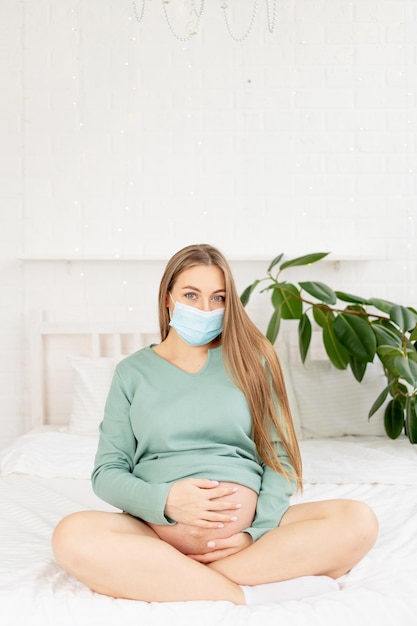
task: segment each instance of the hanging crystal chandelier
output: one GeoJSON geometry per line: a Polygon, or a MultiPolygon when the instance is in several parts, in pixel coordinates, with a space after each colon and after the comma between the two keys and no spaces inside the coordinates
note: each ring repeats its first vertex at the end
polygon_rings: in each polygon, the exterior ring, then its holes
{"type": "MultiPolygon", "coordinates": [[[[183,42],[188,41],[197,35],[199,31],[200,23],[206,4],[206,0],[161,0],[163,12],[169,29],[175,38],[183,42]],[[184,21],[181,33],[174,26],[174,16],[180,14],[184,21]]],[[[248,26],[242,34],[236,34],[230,15],[230,4],[234,2],[241,3],[245,0],[219,0],[219,8],[222,10],[227,30],[232,39],[237,42],[242,42],[247,39],[253,28],[258,11],[259,5],[259,0],[250,0],[253,4],[248,26]]],[[[277,8],[277,4],[278,0],[265,0],[266,10],[267,28],[270,33],[274,32],[276,24],[277,8]]],[[[142,22],[147,9],[147,5],[153,0],[133,0],[133,7],[135,16],[138,22],[142,22]]]]}

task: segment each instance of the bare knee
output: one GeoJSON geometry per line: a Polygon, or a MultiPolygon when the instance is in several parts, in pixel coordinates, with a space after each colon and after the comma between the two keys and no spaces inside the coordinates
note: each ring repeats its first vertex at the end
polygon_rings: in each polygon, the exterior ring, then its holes
{"type": "Polygon", "coordinates": [[[90,572],[104,563],[106,559],[111,559],[112,547],[116,544],[117,538],[125,534],[158,538],[155,532],[145,523],[131,516],[122,513],[97,511],[84,511],[72,514],[62,519],[54,530],[52,538],[52,547],[56,560],[65,570],[81,580],[86,579],[86,573],[90,572]],[[110,551],[106,548],[110,547],[110,551]]]}
{"type": "Polygon", "coordinates": [[[365,503],[353,500],[342,501],[342,508],[341,513],[343,517],[347,547],[351,552],[353,559],[359,560],[372,548],[376,541],[378,533],[378,521],[376,516],[372,509],[365,503]]]}
{"type": "Polygon", "coordinates": [[[69,515],[61,520],[56,527],[52,536],[52,548],[57,562],[65,569],[71,573],[75,573],[81,561],[88,558],[88,553],[91,552],[92,545],[90,540],[94,531],[92,516],[90,512],[78,512],[69,515]]]}

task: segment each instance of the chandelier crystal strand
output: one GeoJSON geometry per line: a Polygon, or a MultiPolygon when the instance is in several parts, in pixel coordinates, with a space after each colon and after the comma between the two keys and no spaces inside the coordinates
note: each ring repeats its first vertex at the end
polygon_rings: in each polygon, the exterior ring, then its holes
{"type": "Polygon", "coordinates": [[[221,5],[220,5],[223,10],[226,25],[229,33],[232,39],[237,42],[242,42],[246,40],[250,34],[252,30],[256,16],[257,11],[258,7],[258,0],[254,0],[252,15],[250,21],[249,26],[245,34],[239,37],[236,36],[232,30],[229,19],[227,11],[228,7],[227,0],[221,0],[221,5]]]}
{"type": "Polygon", "coordinates": [[[139,13],[137,5],[137,0],[133,0],[133,5],[134,13],[136,18],[139,23],[143,21],[143,19],[145,11],[145,6],[146,0],[141,0],[141,9],[139,13]]]}
{"type": "Polygon", "coordinates": [[[196,16],[199,21],[201,17],[205,8],[205,0],[201,0],[200,3],[200,8],[198,11],[196,5],[195,0],[192,0],[192,7],[196,16]]]}
{"type": "Polygon", "coordinates": [[[190,20],[185,26],[187,34],[186,36],[179,35],[175,30],[172,24],[167,11],[166,5],[170,3],[170,0],[162,0],[163,11],[164,11],[166,21],[171,32],[173,36],[177,39],[182,42],[187,42],[194,36],[198,33],[200,18],[202,14],[204,7],[204,0],[202,0],[201,4],[201,8],[199,14],[195,9],[195,4],[194,0],[191,1],[192,9],[196,16],[196,21],[190,20]]]}
{"type": "Polygon", "coordinates": [[[276,27],[277,11],[277,4],[278,0],[272,0],[272,16],[271,13],[270,4],[269,0],[264,0],[266,1],[266,5],[267,19],[268,30],[271,34],[274,33],[276,27]]]}
{"type": "MultiPolygon", "coordinates": [[[[179,34],[174,27],[171,16],[174,9],[170,12],[167,8],[168,4],[174,5],[173,0],[161,0],[164,16],[171,34],[178,40],[182,42],[187,42],[195,36],[199,31],[201,18],[204,12],[206,4],[206,0],[183,0],[184,4],[188,7],[189,18],[185,25],[185,35],[179,34]]],[[[243,35],[237,36],[233,31],[229,14],[229,3],[234,0],[220,0],[220,7],[223,11],[224,18],[228,33],[233,40],[240,43],[246,40],[252,31],[258,10],[259,0],[253,0],[253,6],[248,28],[243,35]]],[[[275,30],[277,21],[277,10],[278,0],[265,0],[266,6],[266,15],[268,32],[272,34],[275,30]]],[[[136,19],[140,24],[144,19],[144,15],[147,10],[146,3],[152,0],[132,0],[133,8],[136,19]]],[[[239,4],[243,0],[235,0],[239,4]]]]}

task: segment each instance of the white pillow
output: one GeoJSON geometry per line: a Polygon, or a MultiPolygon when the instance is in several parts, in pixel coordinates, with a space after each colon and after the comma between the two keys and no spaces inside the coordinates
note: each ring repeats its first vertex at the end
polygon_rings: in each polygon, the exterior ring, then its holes
{"type": "Polygon", "coordinates": [[[123,357],[103,357],[93,358],[77,356],[69,356],[72,372],[73,391],[72,408],[67,429],[68,433],[93,434],[98,433],[98,427],[103,418],[105,404],[116,365],[123,357]]]}
{"type": "Polygon", "coordinates": [[[380,393],[387,385],[382,366],[378,363],[368,365],[365,375],[361,383],[356,380],[350,370],[338,370],[329,361],[315,360],[308,360],[304,365],[300,358],[298,363],[291,362],[290,369],[293,388],[297,401],[303,438],[336,437],[347,435],[372,436],[381,436],[385,435],[383,420],[384,407],[380,408],[369,421],[368,413],[372,405],[380,393]]]}

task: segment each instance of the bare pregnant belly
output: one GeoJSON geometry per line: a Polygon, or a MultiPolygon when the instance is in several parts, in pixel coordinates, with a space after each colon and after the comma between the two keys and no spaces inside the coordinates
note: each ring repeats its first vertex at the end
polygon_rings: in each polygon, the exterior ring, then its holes
{"type": "Polygon", "coordinates": [[[235,483],[221,482],[219,486],[238,486],[238,492],[218,499],[229,502],[238,503],[242,505],[240,509],[235,509],[223,511],[226,515],[237,516],[237,521],[226,522],[224,528],[214,529],[204,529],[179,523],[172,525],[162,525],[148,524],[157,534],[160,538],[176,548],[185,554],[202,554],[208,552],[207,543],[208,541],[231,536],[238,533],[251,526],[255,513],[258,495],[252,489],[235,483]]]}

